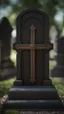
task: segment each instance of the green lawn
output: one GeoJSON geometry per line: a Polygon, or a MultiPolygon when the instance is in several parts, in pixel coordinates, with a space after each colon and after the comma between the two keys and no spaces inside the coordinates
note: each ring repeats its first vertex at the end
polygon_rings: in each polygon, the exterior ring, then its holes
{"type": "MultiPolygon", "coordinates": [[[[58,78],[51,78],[53,84],[56,88],[58,92],[58,93],[60,96],[64,96],[64,78],[60,78],[56,77],[58,78]]],[[[52,70],[56,64],[56,61],[49,61],[49,69],[52,70]]]]}
{"type": "Polygon", "coordinates": [[[56,64],[56,61],[52,60],[50,60],[49,63],[49,68],[51,71],[56,64]]]}
{"type": "Polygon", "coordinates": [[[4,95],[8,94],[9,89],[11,88],[15,79],[16,78],[13,78],[8,80],[2,81],[0,81],[0,97],[2,97],[4,95]]]}
{"type": "Polygon", "coordinates": [[[11,50],[10,58],[13,62],[16,67],[16,54],[17,54],[15,50],[11,50]]]}
{"type": "MultiPolygon", "coordinates": [[[[4,95],[8,95],[8,93],[10,89],[13,85],[13,83],[15,80],[15,78],[13,78],[8,80],[2,81],[0,81],[0,98],[4,96],[4,95]]],[[[6,114],[19,114],[19,112],[14,110],[10,111],[9,109],[7,112],[6,110],[6,114]]],[[[1,106],[0,104],[0,108],[1,110],[1,106]]]]}
{"type": "Polygon", "coordinates": [[[52,78],[52,82],[56,88],[58,92],[59,96],[64,96],[64,79],[62,78],[52,78]]]}

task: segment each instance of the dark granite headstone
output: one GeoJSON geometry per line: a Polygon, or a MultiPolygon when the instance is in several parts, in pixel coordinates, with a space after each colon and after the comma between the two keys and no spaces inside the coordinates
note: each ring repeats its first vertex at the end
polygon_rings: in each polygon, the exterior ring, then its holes
{"type": "Polygon", "coordinates": [[[7,18],[6,17],[2,17],[0,20],[0,42],[1,40],[0,54],[1,59],[0,62],[1,62],[0,67],[1,72],[0,73],[0,80],[6,79],[11,76],[15,74],[16,71],[15,70],[14,64],[13,63],[10,59],[11,43],[11,34],[12,30],[13,30],[11,25],[7,18]]]}
{"type": "Polygon", "coordinates": [[[64,37],[59,36],[57,39],[57,55],[56,59],[57,65],[52,69],[51,74],[52,77],[64,77],[64,37]]]}
{"type": "Polygon", "coordinates": [[[63,110],[63,106],[61,102],[59,96],[58,98],[57,92],[53,85],[52,84],[51,80],[49,78],[49,52],[53,47],[53,46],[49,41],[49,34],[48,36],[49,28],[49,22],[47,14],[44,13],[44,12],[37,10],[27,10],[20,14],[17,18],[17,37],[16,42],[14,45],[14,49],[17,50],[17,78],[14,84],[13,88],[10,89],[8,99],[3,106],[3,108],[4,110],[9,108],[10,109],[14,108],[12,109],[30,110],[63,110]]]}
{"type": "Polygon", "coordinates": [[[2,17],[0,20],[0,39],[3,46],[2,47],[1,58],[2,60],[8,57],[9,55],[10,57],[11,44],[11,36],[12,28],[7,18],[6,17],[2,17]]]}

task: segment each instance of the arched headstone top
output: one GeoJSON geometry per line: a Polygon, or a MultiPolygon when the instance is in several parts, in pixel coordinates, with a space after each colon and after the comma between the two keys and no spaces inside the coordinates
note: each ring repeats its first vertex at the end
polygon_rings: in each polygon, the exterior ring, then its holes
{"type": "Polygon", "coordinates": [[[18,22],[18,19],[24,16],[24,14],[25,16],[27,12],[27,14],[32,13],[40,13],[38,14],[45,16],[43,17],[49,18],[47,14],[44,12],[40,10],[32,9],[28,10],[25,10],[18,15],[17,20],[18,22]]]}
{"type": "MultiPolygon", "coordinates": [[[[11,33],[13,29],[8,19],[6,18],[8,17],[2,17],[0,20],[0,26],[1,30],[3,26],[4,26],[8,28],[9,28],[9,29],[11,33]]],[[[6,30],[6,29],[5,28],[5,30],[6,30]]]]}
{"type": "MultiPolygon", "coordinates": [[[[17,32],[17,40],[15,41],[19,41],[18,42],[23,39],[25,38],[21,38],[25,36],[23,34],[22,36],[23,32],[27,33],[26,32],[28,33],[30,32],[28,32],[30,27],[33,25],[36,27],[37,34],[38,38],[40,33],[41,40],[42,39],[40,43],[43,43],[49,41],[49,36],[48,38],[49,34],[49,19],[47,14],[42,11],[38,10],[31,9],[33,10],[28,10],[24,11],[18,15],[18,16],[16,20],[17,32]]],[[[29,35],[27,39],[29,40],[26,41],[30,40],[29,39],[29,35]]],[[[23,43],[28,43],[30,42],[25,42],[23,43]]],[[[24,42],[22,41],[20,42],[22,43],[24,42]]],[[[27,36],[28,34],[25,35],[27,36]]],[[[37,41],[36,42],[37,44],[37,41]]]]}

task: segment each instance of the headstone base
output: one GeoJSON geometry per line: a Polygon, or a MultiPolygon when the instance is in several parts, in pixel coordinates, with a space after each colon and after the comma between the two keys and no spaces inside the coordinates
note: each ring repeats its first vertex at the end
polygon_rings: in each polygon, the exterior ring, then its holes
{"type": "Polygon", "coordinates": [[[25,111],[30,110],[34,110],[38,111],[37,110],[56,111],[58,110],[63,111],[64,109],[63,105],[59,97],[58,96],[57,92],[54,86],[15,86],[10,89],[8,98],[4,104],[3,107],[4,110],[9,109],[21,109],[22,111],[25,110],[23,111],[27,110],[25,111]]]}
{"type": "MultiPolygon", "coordinates": [[[[46,86],[53,86],[51,80],[44,80],[43,84],[41,85],[46,86]]],[[[22,84],[22,80],[15,80],[14,82],[14,86],[21,86],[22,84]]],[[[34,83],[34,85],[35,85],[35,84],[34,83]]]]}

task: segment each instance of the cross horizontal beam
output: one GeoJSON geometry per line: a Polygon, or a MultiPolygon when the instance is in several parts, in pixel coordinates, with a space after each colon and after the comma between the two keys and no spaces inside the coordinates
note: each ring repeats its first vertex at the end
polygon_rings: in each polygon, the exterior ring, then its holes
{"type": "Polygon", "coordinates": [[[53,49],[53,44],[49,42],[50,43],[40,44],[14,44],[14,49],[17,50],[26,50],[37,49],[40,50],[38,49],[42,50],[41,49],[45,50],[49,50],[53,49]]]}

